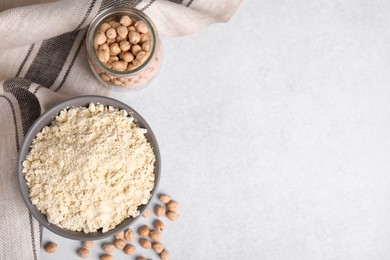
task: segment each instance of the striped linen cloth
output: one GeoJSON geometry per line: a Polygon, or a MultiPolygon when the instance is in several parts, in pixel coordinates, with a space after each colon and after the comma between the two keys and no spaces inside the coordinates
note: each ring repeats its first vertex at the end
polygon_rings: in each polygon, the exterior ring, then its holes
{"type": "Polygon", "coordinates": [[[25,134],[32,123],[46,110],[65,98],[87,94],[110,95],[110,89],[102,86],[94,77],[88,65],[85,44],[86,28],[95,16],[104,9],[121,5],[133,6],[146,12],[152,19],[161,33],[170,36],[187,35],[196,32],[213,23],[227,21],[239,6],[241,0],[208,1],[204,0],[150,0],[146,1],[130,0],[83,0],[50,2],[50,0],[1,0],[0,5],[0,150],[0,260],[15,259],[39,259],[42,229],[26,208],[19,193],[16,175],[17,154],[25,134]]]}

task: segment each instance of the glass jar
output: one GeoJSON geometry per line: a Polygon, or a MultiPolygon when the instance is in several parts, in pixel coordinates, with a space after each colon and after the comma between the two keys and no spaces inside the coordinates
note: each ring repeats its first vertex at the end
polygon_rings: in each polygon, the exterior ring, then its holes
{"type": "Polygon", "coordinates": [[[159,71],[161,66],[162,48],[161,43],[155,25],[148,16],[141,11],[130,7],[116,7],[107,10],[96,16],[88,28],[86,41],[89,64],[94,74],[102,84],[127,89],[139,89],[147,86],[159,71]],[[128,33],[126,37],[122,38],[119,33],[117,26],[126,27],[128,33]],[[131,18],[131,24],[127,27],[125,21],[120,20],[123,16],[127,16],[131,18]],[[140,30],[139,24],[143,22],[148,27],[147,33],[143,34],[141,31],[146,31],[146,29],[140,30]],[[102,44],[94,37],[98,36],[104,39],[103,33],[107,40],[102,44]],[[130,38],[130,31],[135,31],[140,36],[130,38]],[[115,30],[115,34],[111,30],[108,34],[110,27],[115,30]],[[102,23],[109,23],[109,28],[106,24],[102,27],[102,23]],[[145,55],[138,54],[143,51],[145,55]],[[127,61],[123,60],[125,55],[127,61]],[[129,61],[133,56],[133,61],[129,61]],[[116,34],[115,38],[110,39],[116,34]],[[118,55],[117,50],[121,52],[118,55]],[[120,51],[117,47],[120,46],[120,51]]]}

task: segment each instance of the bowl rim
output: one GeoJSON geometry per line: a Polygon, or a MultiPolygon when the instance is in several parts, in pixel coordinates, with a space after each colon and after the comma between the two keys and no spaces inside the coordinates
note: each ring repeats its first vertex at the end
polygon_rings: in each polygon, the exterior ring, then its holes
{"type": "Polygon", "coordinates": [[[18,154],[17,168],[18,182],[19,190],[22,196],[23,200],[29,211],[40,224],[51,231],[63,237],[75,240],[96,240],[109,237],[122,230],[136,223],[146,209],[150,204],[157,191],[161,176],[161,158],[159,146],[156,138],[151,128],[144,118],[135,110],[125,103],[110,97],[95,95],[85,95],[66,99],[55,105],[42,114],[29,128],[24,138],[18,154]],[[134,117],[134,122],[140,127],[147,129],[146,137],[153,149],[155,156],[155,168],[154,172],[155,176],[154,186],[151,192],[151,196],[146,204],[138,206],[140,213],[136,218],[129,217],[124,220],[114,228],[104,233],[101,232],[87,233],[80,231],[73,231],[61,228],[49,222],[46,216],[39,211],[36,206],[31,203],[29,193],[29,189],[25,178],[25,174],[22,172],[23,168],[22,164],[37,133],[41,131],[44,126],[48,126],[58,114],[61,110],[73,107],[86,107],[91,103],[99,103],[105,106],[112,106],[118,109],[125,109],[128,113],[134,117]]]}

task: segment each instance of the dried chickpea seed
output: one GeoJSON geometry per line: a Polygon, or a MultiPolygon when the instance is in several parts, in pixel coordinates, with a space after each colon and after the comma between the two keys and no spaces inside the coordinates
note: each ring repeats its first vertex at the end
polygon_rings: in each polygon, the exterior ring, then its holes
{"type": "Polygon", "coordinates": [[[135,259],[138,260],[147,260],[147,259],[141,256],[139,256],[135,259]]]}
{"type": "Polygon", "coordinates": [[[140,61],[141,61],[141,63],[145,62],[148,57],[147,52],[143,51],[139,51],[136,55],[136,59],[140,61]]]}
{"type": "Polygon", "coordinates": [[[100,258],[100,260],[112,260],[113,259],[111,255],[107,254],[103,254],[100,258]]]}
{"type": "Polygon", "coordinates": [[[107,37],[106,36],[103,32],[100,32],[96,34],[95,39],[95,43],[98,45],[100,45],[106,42],[107,41],[107,37]]]}
{"type": "Polygon", "coordinates": [[[138,55],[136,54],[143,49],[142,48],[140,45],[136,44],[131,46],[131,50],[134,55],[138,55]]]}
{"type": "Polygon", "coordinates": [[[124,231],[121,231],[117,233],[113,236],[117,239],[123,239],[124,237],[124,231]]]}
{"type": "Polygon", "coordinates": [[[153,223],[153,225],[156,229],[156,230],[160,231],[160,232],[164,230],[164,224],[163,222],[159,220],[155,220],[153,223]]]}
{"type": "Polygon", "coordinates": [[[110,55],[117,55],[122,52],[121,51],[121,50],[118,44],[119,43],[114,43],[112,44],[111,44],[109,48],[110,48],[110,55]]]}
{"type": "Polygon", "coordinates": [[[120,19],[119,23],[126,27],[131,25],[132,23],[132,21],[130,17],[128,16],[122,16],[120,19]]]}
{"type": "Polygon", "coordinates": [[[120,23],[119,23],[115,21],[110,21],[109,24],[111,27],[115,29],[120,26],[120,23]]]}
{"type": "Polygon", "coordinates": [[[161,232],[157,230],[152,230],[154,231],[150,231],[149,237],[154,241],[160,241],[161,237],[161,232]]]}
{"type": "Polygon", "coordinates": [[[165,248],[161,254],[160,253],[160,258],[163,260],[168,260],[169,258],[169,253],[165,248]]]}
{"type": "Polygon", "coordinates": [[[128,30],[126,26],[120,25],[122,26],[118,26],[116,29],[118,37],[119,35],[122,38],[126,38],[128,34],[128,30]]]}
{"type": "Polygon", "coordinates": [[[114,242],[114,246],[119,250],[123,250],[126,245],[126,242],[122,239],[116,239],[114,242]]]}
{"type": "Polygon", "coordinates": [[[127,66],[127,62],[123,61],[114,61],[112,64],[112,69],[119,71],[123,71],[126,70],[127,66]]]}
{"type": "Polygon", "coordinates": [[[124,253],[128,255],[130,255],[134,253],[136,248],[135,247],[135,246],[128,244],[124,249],[124,253]]]}
{"type": "MultiPolygon", "coordinates": [[[[156,205],[154,209],[154,211],[157,217],[160,217],[165,215],[166,211],[165,207],[164,207],[161,205],[156,205]]],[[[138,55],[137,56],[138,58],[138,55]]]]}
{"type": "Polygon", "coordinates": [[[167,204],[170,200],[171,199],[169,195],[163,194],[161,195],[160,195],[159,199],[162,203],[167,204]]]}
{"type": "Polygon", "coordinates": [[[146,41],[142,43],[142,49],[147,52],[149,52],[151,49],[151,45],[150,41],[146,41]]]}
{"type": "Polygon", "coordinates": [[[130,43],[135,44],[137,44],[140,40],[141,37],[140,34],[134,31],[130,31],[129,34],[129,39],[130,43]]]}
{"type": "Polygon", "coordinates": [[[167,203],[167,207],[169,211],[177,211],[178,206],[179,206],[177,202],[175,201],[169,201],[171,202],[167,203]]]}
{"type": "Polygon", "coordinates": [[[148,236],[150,232],[150,231],[149,227],[145,225],[141,226],[138,230],[138,234],[143,237],[148,236]]]}
{"type": "Polygon", "coordinates": [[[102,23],[98,31],[104,33],[110,28],[112,27],[107,23],[102,23]]]}
{"type": "Polygon", "coordinates": [[[146,249],[150,249],[152,246],[151,242],[148,240],[144,238],[140,238],[139,242],[142,247],[146,249]]]}
{"type": "Polygon", "coordinates": [[[91,248],[93,246],[94,242],[92,241],[83,241],[82,243],[82,247],[87,248],[91,248]]]}
{"type": "Polygon", "coordinates": [[[105,253],[110,253],[114,252],[115,248],[114,244],[108,243],[106,243],[102,245],[102,248],[105,253]]]}
{"type": "Polygon", "coordinates": [[[55,252],[57,248],[57,244],[53,242],[48,242],[44,245],[46,246],[44,247],[46,252],[49,253],[53,253],[55,252]]]}
{"type": "Polygon", "coordinates": [[[142,43],[146,41],[150,41],[150,37],[149,34],[143,34],[141,37],[140,42],[142,43]]]}
{"type": "Polygon", "coordinates": [[[178,215],[175,211],[168,211],[166,214],[167,218],[172,221],[176,221],[179,217],[179,213],[178,215]]]}
{"type": "Polygon", "coordinates": [[[134,25],[139,32],[144,33],[148,33],[149,29],[145,22],[141,21],[137,21],[134,25]]]}
{"type": "Polygon", "coordinates": [[[88,249],[86,248],[80,248],[77,253],[77,255],[81,258],[86,258],[90,256],[90,253],[88,249]]]}
{"type": "Polygon", "coordinates": [[[157,254],[163,253],[162,252],[164,249],[163,245],[161,243],[157,242],[153,242],[152,245],[152,247],[157,254]]]}
{"type": "Polygon", "coordinates": [[[121,41],[119,44],[121,51],[128,51],[131,47],[130,43],[127,41],[121,41]]]}
{"type": "Polygon", "coordinates": [[[124,233],[124,237],[127,241],[131,242],[132,240],[133,242],[134,236],[133,230],[129,229],[126,229],[124,233]]]}
{"type": "Polygon", "coordinates": [[[117,35],[116,30],[113,28],[109,28],[106,32],[106,37],[109,39],[115,39],[117,35]]]}
{"type": "Polygon", "coordinates": [[[122,54],[122,59],[127,62],[130,62],[134,60],[134,57],[132,53],[128,51],[124,52],[122,54]]]}

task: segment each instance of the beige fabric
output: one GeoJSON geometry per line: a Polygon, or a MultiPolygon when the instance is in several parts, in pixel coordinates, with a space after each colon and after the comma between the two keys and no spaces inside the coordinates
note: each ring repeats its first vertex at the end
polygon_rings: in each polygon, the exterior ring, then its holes
{"type": "Polygon", "coordinates": [[[213,23],[227,21],[238,7],[241,0],[208,1],[204,0],[159,1],[115,0],[83,0],[50,2],[50,0],[2,0],[0,4],[0,120],[1,127],[0,137],[0,260],[27,259],[39,259],[41,230],[38,224],[29,213],[23,202],[18,189],[16,168],[17,154],[24,135],[29,127],[40,114],[61,100],[73,96],[90,94],[109,95],[110,90],[100,85],[91,72],[88,66],[84,40],[87,26],[99,11],[118,5],[130,5],[145,11],[155,22],[160,33],[170,36],[187,35],[196,32],[213,23]]]}

